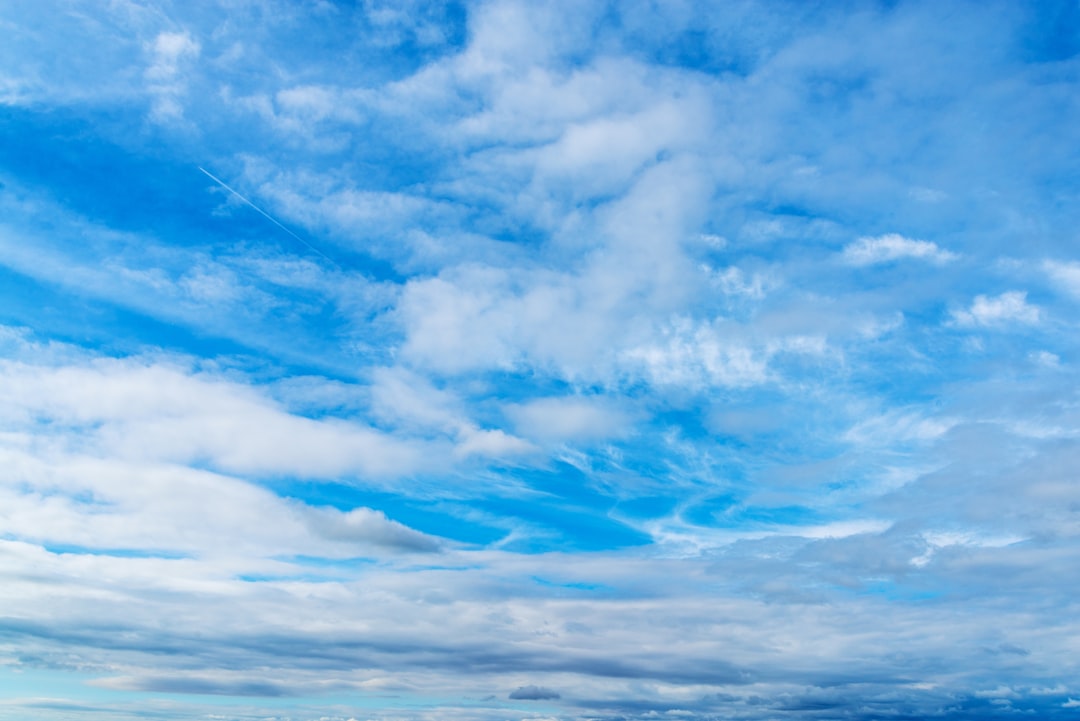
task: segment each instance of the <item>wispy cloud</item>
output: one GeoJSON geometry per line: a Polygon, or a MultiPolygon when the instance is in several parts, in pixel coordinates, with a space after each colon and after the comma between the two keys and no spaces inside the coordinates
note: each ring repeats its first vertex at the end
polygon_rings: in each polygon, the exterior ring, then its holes
{"type": "Polygon", "coordinates": [[[1043,261],[1043,269],[1056,285],[1067,293],[1080,298],[1080,262],[1048,261],[1043,261]]]}
{"type": "Polygon", "coordinates": [[[183,114],[183,101],[187,91],[187,84],[184,74],[184,65],[198,58],[201,48],[200,44],[192,38],[188,32],[160,32],[148,46],[147,50],[151,57],[151,63],[144,73],[149,91],[154,98],[151,113],[151,118],[158,122],[164,122],[181,118],[183,114]]]}
{"type": "Polygon", "coordinates": [[[508,698],[516,700],[554,700],[562,697],[559,693],[549,688],[532,685],[517,688],[509,694],[508,698]]]}

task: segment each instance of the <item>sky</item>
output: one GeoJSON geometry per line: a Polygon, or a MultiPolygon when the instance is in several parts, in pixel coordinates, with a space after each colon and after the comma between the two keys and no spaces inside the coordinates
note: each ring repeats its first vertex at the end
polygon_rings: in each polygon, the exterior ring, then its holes
{"type": "Polygon", "coordinates": [[[634,721],[1078,718],[1080,699],[1080,5],[1074,0],[764,2],[600,1],[45,0],[0,3],[0,671],[0,721],[634,721]]]}

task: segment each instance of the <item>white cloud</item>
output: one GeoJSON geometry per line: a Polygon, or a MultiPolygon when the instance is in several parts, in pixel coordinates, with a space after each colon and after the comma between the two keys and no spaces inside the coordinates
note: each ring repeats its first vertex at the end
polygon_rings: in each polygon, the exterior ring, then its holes
{"type": "Polygon", "coordinates": [[[1056,354],[1043,350],[1029,352],[1028,356],[1032,361],[1038,365],[1048,368],[1058,368],[1060,365],[1060,357],[1056,354]]]}
{"type": "Polygon", "coordinates": [[[1026,291],[1009,291],[995,297],[978,295],[968,310],[953,311],[954,321],[961,326],[991,326],[1012,323],[1037,324],[1040,319],[1040,311],[1038,307],[1028,304],[1026,300],[1026,291]]]}
{"type": "MultiPolygon", "coordinates": [[[[473,368],[512,368],[519,358],[518,344],[515,337],[520,326],[515,317],[514,304],[524,311],[525,300],[511,296],[507,286],[510,276],[503,271],[491,268],[472,267],[459,269],[453,276],[410,281],[406,286],[397,311],[409,333],[402,350],[406,358],[440,371],[457,372],[473,368]]],[[[533,314],[527,327],[534,333],[541,327],[542,318],[533,314]]],[[[539,308],[549,323],[554,321],[553,308],[539,308]]]]}
{"type": "Polygon", "coordinates": [[[662,386],[684,386],[694,388],[717,386],[746,387],[763,383],[768,379],[767,354],[749,345],[735,333],[728,337],[709,324],[696,324],[686,319],[680,319],[672,323],[656,341],[626,350],[623,357],[631,367],[638,366],[652,382],[662,386]]]}
{"type": "Polygon", "coordinates": [[[154,62],[146,72],[147,77],[152,80],[169,80],[177,74],[179,63],[183,60],[190,57],[197,57],[200,51],[200,45],[186,32],[163,32],[158,35],[150,46],[153,54],[154,62]]]}
{"type": "MultiPolygon", "coordinates": [[[[221,99],[227,104],[242,112],[255,114],[291,146],[299,146],[316,153],[343,152],[351,141],[351,129],[366,120],[365,105],[366,95],[362,89],[317,85],[298,85],[281,89],[273,93],[263,92],[241,96],[231,87],[227,86],[221,90],[221,99]]],[[[293,181],[298,191],[302,188],[302,183],[293,181]]]]}
{"type": "Polygon", "coordinates": [[[90,363],[57,367],[0,362],[2,415],[25,422],[35,418],[45,419],[79,443],[89,442],[103,453],[131,459],[162,460],[185,463],[202,461],[231,472],[328,478],[351,473],[383,478],[412,472],[435,463],[431,448],[380,433],[366,425],[341,419],[312,419],[288,413],[253,388],[165,363],[136,359],[98,359],[90,363]]]}
{"type": "Polygon", "coordinates": [[[313,534],[337,541],[356,542],[365,542],[396,549],[412,551],[436,551],[439,547],[437,540],[407,527],[386,517],[384,512],[367,508],[355,508],[345,513],[333,508],[317,508],[303,507],[302,512],[313,534]]]}
{"type": "Polygon", "coordinates": [[[384,368],[374,371],[371,389],[371,410],[376,418],[402,431],[427,436],[435,435],[455,441],[453,457],[463,459],[472,456],[502,458],[534,452],[535,448],[530,444],[499,429],[483,429],[467,414],[465,401],[450,392],[438,389],[423,375],[401,368],[384,368]]]}
{"type": "Polygon", "coordinates": [[[1065,262],[1048,260],[1043,262],[1043,269],[1060,288],[1073,296],[1080,297],[1080,262],[1065,262]]]}
{"type": "Polygon", "coordinates": [[[726,295],[735,296],[742,296],[752,300],[760,300],[765,297],[766,293],[778,284],[778,280],[770,275],[762,273],[753,273],[749,275],[739,268],[734,266],[715,270],[705,265],[703,269],[709,274],[711,282],[726,295]]]}
{"type": "Polygon", "coordinates": [[[161,32],[147,48],[151,56],[151,63],[144,73],[148,90],[154,99],[150,117],[159,123],[180,118],[183,114],[183,97],[187,91],[187,80],[183,72],[185,65],[198,57],[201,50],[201,45],[186,32],[161,32]]]}
{"type": "Polygon", "coordinates": [[[163,551],[188,553],[253,554],[301,549],[311,552],[328,552],[327,544],[312,543],[296,509],[266,490],[231,477],[169,464],[111,458],[98,459],[77,449],[65,449],[63,444],[39,438],[32,443],[21,443],[9,436],[0,443],[0,458],[8,472],[0,488],[0,517],[7,532],[17,538],[41,543],[103,549],[136,549],[153,553],[163,551]]]}
{"type": "Polygon", "coordinates": [[[535,447],[527,441],[511,435],[500,429],[490,429],[468,428],[461,434],[460,441],[454,449],[455,457],[464,458],[475,456],[500,459],[526,454],[536,451],[535,447]]]}
{"type": "Polygon", "coordinates": [[[599,10],[584,4],[531,3],[509,1],[485,4],[479,7],[470,19],[471,36],[469,45],[458,61],[464,74],[486,78],[515,74],[537,66],[544,66],[564,52],[575,48],[588,39],[592,18],[599,10]]]}
{"type": "Polygon", "coordinates": [[[542,183],[549,186],[549,194],[566,193],[569,189],[575,197],[599,196],[622,192],[632,180],[639,169],[654,162],[661,151],[671,152],[690,147],[696,147],[707,139],[708,106],[697,98],[682,98],[676,101],[659,98],[640,111],[627,115],[603,116],[568,125],[557,141],[539,148],[525,156],[535,173],[533,184],[542,183]]]}
{"type": "Polygon", "coordinates": [[[504,410],[520,433],[527,437],[544,440],[577,441],[590,441],[625,435],[632,429],[633,416],[623,411],[604,399],[575,396],[543,398],[523,404],[507,405],[504,410]]]}
{"type": "Polygon", "coordinates": [[[463,401],[450,392],[436,388],[426,376],[401,368],[380,368],[373,371],[370,389],[372,414],[381,422],[394,426],[422,430],[433,430],[439,433],[454,434],[471,424],[465,413],[463,401]]]}
{"type": "Polygon", "coordinates": [[[949,431],[958,421],[954,419],[937,417],[927,417],[913,410],[897,408],[886,413],[861,420],[845,432],[842,437],[847,442],[861,446],[890,447],[905,443],[927,443],[936,440],[949,431]]]}
{"type": "Polygon", "coordinates": [[[924,260],[938,264],[942,264],[957,259],[957,254],[940,248],[937,244],[929,241],[909,239],[898,234],[887,234],[876,237],[862,237],[845,247],[842,256],[846,263],[857,266],[864,266],[884,263],[907,258],[924,260]]]}

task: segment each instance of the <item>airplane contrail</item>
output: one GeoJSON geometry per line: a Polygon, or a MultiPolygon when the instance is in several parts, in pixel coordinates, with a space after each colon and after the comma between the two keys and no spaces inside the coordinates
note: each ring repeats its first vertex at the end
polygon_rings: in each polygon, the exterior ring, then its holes
{"type": "Polygon", "coordinates": [[[202,167],[198,166],[199,170],[268,220],[308,248],[336,266],[336,262],[322,251],[298,235],[237,191],[220,179],[202,167]]]}

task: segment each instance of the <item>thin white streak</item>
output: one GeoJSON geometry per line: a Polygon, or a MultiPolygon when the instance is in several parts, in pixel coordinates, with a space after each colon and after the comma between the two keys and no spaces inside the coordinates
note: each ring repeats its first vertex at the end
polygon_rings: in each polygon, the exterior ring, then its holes
{"type": "Polygon", "coordinates": [[[199,165],[198,169],[217,183],[278,227],[308,248],[330,262],[336,264],[334,260],[316,247],[298,235],[244,196],[217,177],[199,165]]]}

